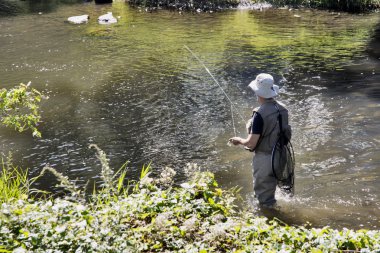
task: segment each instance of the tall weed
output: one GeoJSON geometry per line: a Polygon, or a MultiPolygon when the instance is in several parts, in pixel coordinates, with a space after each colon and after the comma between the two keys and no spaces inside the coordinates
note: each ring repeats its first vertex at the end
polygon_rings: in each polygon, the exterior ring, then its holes
{"type": "Polygon", "coordinates": [[[27,199],[29,192],[29,187],[30,183],[28,179],[28,170],[22,170],[12,164],[11,157],[10,155],[5,162],[3,157],[1,161],[0,182],[0,204],[7,203],[21,199],[27,199]]]}

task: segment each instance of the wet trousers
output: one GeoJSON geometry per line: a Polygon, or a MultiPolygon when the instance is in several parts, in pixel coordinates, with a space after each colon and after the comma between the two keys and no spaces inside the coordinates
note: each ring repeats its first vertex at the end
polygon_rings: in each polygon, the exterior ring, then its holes
{"type": "Polygon", "coordinates": [[[270,206],[274,205],[276,203],[275,196],[276,187],[277,183],[276,179],[273,174],[271,163],[271,154],[262,153],[258,152],[260,153],[256,153],[253,159],[253,169],[254,189],[255,195],[261,205],[270,206]]]}

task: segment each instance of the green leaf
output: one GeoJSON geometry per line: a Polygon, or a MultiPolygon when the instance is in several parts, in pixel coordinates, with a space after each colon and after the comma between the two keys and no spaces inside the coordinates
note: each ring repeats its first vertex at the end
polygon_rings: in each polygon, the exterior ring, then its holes
{"type": "Polygon", "coordinates": [[[9,90],[3,89],[0,90],[0,118],[3,125],[14,128],[17,132],[22,132],[29,129],[32,130],[33,136],[37,137],[41,137],[41,133],[37,129],[38,124],[40,121],[39,102],[40,104],[42,98],[40,92],[35,89],[30,89],[30,82],[26,85],[21,83],[19,86],[9,90]]]}

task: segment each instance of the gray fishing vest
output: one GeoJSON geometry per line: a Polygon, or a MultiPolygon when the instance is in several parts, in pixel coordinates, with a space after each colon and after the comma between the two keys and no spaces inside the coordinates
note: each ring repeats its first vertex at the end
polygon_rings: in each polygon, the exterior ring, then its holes
{"type": "Polygon", "coordinates": [[[274,146],[278,138],[280,131],[279,123],[278,118],[280,112],[282,119],[282,128],[286,136],[290,141],[291,137],[291,128],[288,123],[288,110],[283,106],[277,102],[273,99],[268,101],[261,105],[257,111],[262,117],[264,122],[263,127],[263,131],[259,139],[258,144],[255,149],[255,152],[261,152],[271,154],[274,146]]]}

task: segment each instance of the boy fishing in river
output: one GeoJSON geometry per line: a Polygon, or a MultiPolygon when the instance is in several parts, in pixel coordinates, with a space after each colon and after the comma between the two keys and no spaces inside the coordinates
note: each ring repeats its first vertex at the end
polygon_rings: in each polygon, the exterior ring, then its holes
{"type": "MultiPolygon", "coordinates": [[[[236,145],[242,145],[247,149],[256,153],[253,160],[254,174],[254,192],[260,203],[263,207],[273,207],[276,203],[275,195],[276,185],[282,190],[287,193],[293,194],[294,188],[294,154],[292,146],[290,142],[291,136],[291,128],[288,123],[288,110],[274,99],[278,94],[279,87],[274,84],[274,80],[271,75],[263,73],[258,75],[255,80],[248,85],[256,94],[260,107],[254,110],[253,117],[248,128],[248,135],[246,139],[241,138],[236,136],[233,114],[235,108],[231,100],[219,83],[201,60],[192,52],[190,48],[185,45],[184,46],[202,65],[227,98],[231,105],[231,110],[232,120],[235,136],[229,139],[229,143],[236,145]]],[[[244,120],[243,116],[237,111],[238,115],[244,120]]]]}
{"type": "Polygon", "coordinates": [[[255,195],[259,201],[260,205],[264,207],[273,207],[276,203],[275,195],[276,185],[283,181],[282,177],[285,173],[285,183],[288,191],[292,191],[293,175],[293,168],[288,165],[294,166],[294,161],[289,161],[291,159],[290,150],[287,146],[291,137],[291,128],[288,123],[288,110],[274,99],[278,94],[279,87],[274,84],[273,76],[263,73],[257,76],[255,80],[248,85],[255,93],[260,106],[254,110],[252,119],[248,126],[248,135],[245,139],[237,136],[230,138],[228,141],[234,145],[242,145],[251,151],[255,152],[253,159],[253,167],[254,189],[255,195]]]}

